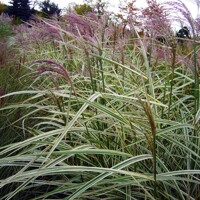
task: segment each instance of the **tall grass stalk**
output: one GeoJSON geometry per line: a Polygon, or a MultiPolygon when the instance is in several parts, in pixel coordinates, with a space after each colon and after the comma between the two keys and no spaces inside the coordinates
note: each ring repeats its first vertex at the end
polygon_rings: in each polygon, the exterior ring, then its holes
{"type": "MultiPolygon", "coordinates": [[[[156,150],[157,152],[156,143],[156,125],[150,105],[148,100],[148,98],[146,103],[141,102],[141,99],[140,101],[147,116],[148,121],[151,128],[151,131],[152,139],[151,136],[146,135],[147,139],[149,144],[148,143],[150,150],[151,148],[153,163],[153,169],[154,185],[154,196],[156,200],[157,198],[157,165],[156,150]]],[[[149,134],[148,131],[147,134],[149,134]]]]}
{"type": "Polygon", "coordinates": [[[173,92],[174,78],[175,63],[176,61],[176,45],[175,43],[172,47],[172,58],[171,69],[172,71],[170,81],[170,92],[169,99],[168,114],[168,119],[169,119],[171,107],[172,101],[173,92]]]}
{"type": "MultiPolygon", "coordinates": [[[[196,115],[200,107],[200,86],[198,70],[197,63],[197,49],[196,36],[194,28],[193,30],[193,57],[194,79],[194,113],[194,120],[196,119],[196,115]]],[[[195,128],[194,129],[194,135],[196,138],[194,144],[196,144],[198,147],[200,144],[199,124],[198,126],[195,122],[194,124],[195,128]]],[[[196,198],[198,198],[200,192],[199,191],[199,185],[198,183],[195,187],[196,193],[196,198]]],[[[191,165],[193,169],[199,168],[197,167],[195,162],[191,161],[191,165]]],[[[198,151],[197,149],[197,153],[200,153],[199,149],[198,151]]],[[[196,176],[199,178],[199,175],[196,176]]],[[[189,197],[190,199],[190,195],[189,193],[189,197]]],[[[195,159],[194,157],[193,159],[195,159]]]]}

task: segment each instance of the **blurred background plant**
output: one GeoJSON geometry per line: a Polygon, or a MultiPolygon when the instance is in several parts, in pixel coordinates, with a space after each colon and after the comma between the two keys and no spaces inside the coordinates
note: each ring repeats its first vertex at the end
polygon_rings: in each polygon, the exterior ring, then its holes
{"type": "Polygon", "coordinates": [[[11,18],[5,14],[3,12],[0,16],[0,38],[1,40],[5,38],[10,36],[12,32],[11,29],[11,18]]]}

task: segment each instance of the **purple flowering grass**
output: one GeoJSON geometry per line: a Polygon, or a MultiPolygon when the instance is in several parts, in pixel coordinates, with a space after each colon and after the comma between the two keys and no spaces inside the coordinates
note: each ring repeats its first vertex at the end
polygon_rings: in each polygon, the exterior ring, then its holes
{"type": "Polygon", "coordinates": [[[68,72],[65,67],[55,61],[51,59],[39,59],[41,60],[37,60],[32,63],[33,64],[45,64],[49,66],[38,66],[36,70],[38,71],[41,76],[44,72],[54,72],[61,75],[66,79],[64,80],[70,81],[68,82],[72,83],[72,81],[68,72]]]}

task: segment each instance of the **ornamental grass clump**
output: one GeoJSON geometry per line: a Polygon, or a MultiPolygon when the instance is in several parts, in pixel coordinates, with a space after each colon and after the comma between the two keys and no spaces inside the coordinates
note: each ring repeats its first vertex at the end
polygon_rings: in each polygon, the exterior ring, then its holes
{"type": "Polygon", "coordinates": [[[8,140],[0,145],[0,194],[2,199],[102,199],[199,199],[200,150],[199,141],[199,109],[197,95],[198,90],[192,65],[195,61],[191,56],[194,52],[187,56],[168,44],[159,45],[164,52],[157,60],[156,48],[158,44],[153,38],[144,38],[138,33],[135,21],[128,19],[126,25],[129,29],[124,29],[125,21],[115,23],[105,14],[100,17],[90,13],[92,17],[75,15],[74,13],[69,13],[57,22],[43,19],[29,29],[25,28],[21,38],[17,35],[15,44],[24,37],[26,41],[21,52],[25,53],[25,59],[21,66],[26,72],[18,77],[20,82],[27,81],[23,88],[8,92],[2,90],[0,98],[2,104],[0,111],[5,120],[6,113],[13,114],[20,110],[17,118],[9,118],[11,126],[6,126],[4,135],[13,126],[19,128],[17,133],[20,137],[14,140],[8,140]],[[46,44],[36,33],[37,39],[36,44],[27,38],[34,36],[34,32],[45,33],[46,44]],[[152,45],[152,51],[150,60],[148,45],[152,45]],[[55,30],[52,35],[47,30],[55,30]],[[124,30],[122,35],[118,30],[124,30]],[[9,99],[9,103],[4,101],[9,99]]]}

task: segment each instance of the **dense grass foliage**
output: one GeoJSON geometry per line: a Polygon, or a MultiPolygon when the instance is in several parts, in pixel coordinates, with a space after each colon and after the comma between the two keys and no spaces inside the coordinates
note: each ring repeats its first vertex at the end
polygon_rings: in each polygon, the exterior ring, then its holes
{"type": "Polygon", "coordinates": [[[106,14],[100,17],[90,13],[85,16],[78,16],[72,12],[58,20],[37,19],[29,25],[23,25],[13,28],[16,34],[6,39],[6,52],[10,55],[1,66],[0,91],[0,122],[1,126],[0,145],[0,199],[79,199],[83,200],[96,199],[112,200],[150,199],[183,200],[187,199],[196,200],[200,198],[199,188],[200,160],[200,139],[199,78],[199,46],[197,34],[190,39],[185,40],[181,46],[173,36],[163,45],[153,37],[141,36],[136,30],[134,23],[130,20],[130,30],[124,29],[124,22],[118,23],[113,22],[106,14]]]}

